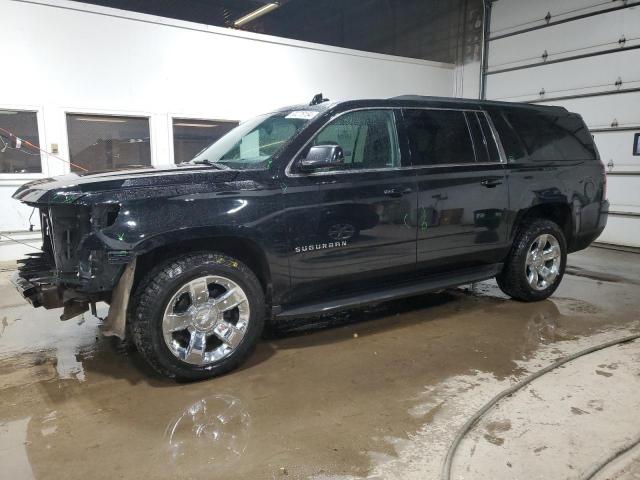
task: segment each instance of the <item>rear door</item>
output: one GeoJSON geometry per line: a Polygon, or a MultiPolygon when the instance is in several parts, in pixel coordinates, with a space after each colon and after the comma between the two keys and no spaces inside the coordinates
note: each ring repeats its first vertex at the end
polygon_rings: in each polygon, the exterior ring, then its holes
{"type": "Polygon", "coordinates": [[[405,166],[407,152],[399,147],[397,127],[397,112],[392,109],[362,109],[339,114],[325,125],[295,159],[286,176],[285,200],[290,241],[290,267],[292,283],[291,295],[287,302],[309,301],[315,298],[378,287],[387,278],[414,273],[416,261],[416,229],[415,224],[417,200],[415,172],[405,166]],[[312,173],[301,173],[296,166],[298,161],[303,159],[311,146],[337,144],[344,150],[345,162],[343,167],[319,170],[312,173]]]}
{"type": "Polygon", "coordinates": [[[490,121],[484,112],[441,109],[404,109],[403,122],[410,149],[412,162],[417,174],[418,196],[417,266],[419,271],[433,273],[440,271],[496,263],[504,255],[506,247],[506,220],[508,205],[508,192],[504,166],[490,121]]]}

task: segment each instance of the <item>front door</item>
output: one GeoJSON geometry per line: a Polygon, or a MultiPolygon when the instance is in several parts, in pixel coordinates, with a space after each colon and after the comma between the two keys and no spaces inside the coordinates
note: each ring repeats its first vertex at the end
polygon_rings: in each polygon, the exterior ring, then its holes
{"type": "Polygon", "coordinates": [[[340,114],[321,129],[295,161],[305,158],[308,149],[315,145],[340,145],[344,153],[344,165],[337,168],[322,169],[309,173],[303,173],[293,164],[286,178],[285,203],[290,242],[290,269],[293,289],[287,303],[311,301],[327,294],[331,295],[375,288],[388,277],[400,274],[411,274],[415,271],[416,255],[416,235],[415,224],[417,200],[415,174],[411,169],[402,168],[402,157],[397,138],[396,113],[391,109],[367,109],[340,114]]]}
{"type": "Polygon", "coordinates": [[[417,264],[419,271],[429,273],[494,263],[503,257],[507,242],[506,216],[508,205],[508,192],[505,171],[491,127],[484,112],[428,109],[409,109],[403,111],[405,130],[409,142],[413,164],[416,168],[419,195],[418,200],[417,264]]]}

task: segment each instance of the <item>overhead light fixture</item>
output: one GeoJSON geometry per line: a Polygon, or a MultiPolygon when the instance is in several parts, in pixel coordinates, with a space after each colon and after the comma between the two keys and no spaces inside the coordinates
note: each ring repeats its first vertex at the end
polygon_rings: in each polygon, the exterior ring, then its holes
{"type": "Polygon", "coordinates": [[[267,4],[244,16],[235,21],[234,24],[235,27],[239,27],[252,21],[274,10],[281,5],[277,2],[273,2],[267,4]]]}
{"type": "Polygon", "coordinates": [[[113,118],[101,117],[76,117],[75,120],[89,122],[120,123],[124,123],[128,120],[122,119],[113,118]]]}
{"type": "Polygon", "coordinates": [[[211,128],[219,126],[216,124],[210,124],[190,123],[185,123],[182,122],[178,123],[174,123],[174,126],[192,127],[207,128],[211,128]]]}

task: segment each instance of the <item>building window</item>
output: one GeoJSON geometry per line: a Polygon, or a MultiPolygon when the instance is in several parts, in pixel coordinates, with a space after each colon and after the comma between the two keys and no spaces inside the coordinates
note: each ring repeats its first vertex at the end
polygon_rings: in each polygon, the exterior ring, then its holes
{"type": "Polygon", "coordinates": [[[39,150],[31,145],[39,145],[37,113],[32,111],[0,110],[0,173],[42,173],[41,155],[39,150]]]}
{"type": "Polygon", "coordinates": [[[234,121],[198,120],[173,118],[173,127],[174,157],[175,163],[180,163],[188,161],[195,157],[198,153],[216,141],[229,131],[236,127],[239,123],[234,121]]]}
{"type": "MultiPolygon", "coordinates": [[[[71,162],[90,171],[96,171],[109,170],[133,166],[147,166],[151,165],[150,131],[148,118],[118,116],[107,116],[84,114],[67,114],[67,123],[70,158],[71,162]]],[[[71,171],[81,171],[72,164],[71,171]]]]}

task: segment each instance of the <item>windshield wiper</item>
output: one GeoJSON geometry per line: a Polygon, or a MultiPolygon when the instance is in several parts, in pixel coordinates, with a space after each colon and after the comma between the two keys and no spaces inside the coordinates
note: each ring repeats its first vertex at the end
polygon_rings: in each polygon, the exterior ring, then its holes
{"type": "Polygon", "coordinates": [[[188,164],[193,165],[200,164],[214,167],[221,170],[228,170],[232,169],[228,166],[221,163],[215,162],[213,162],[207,159],[201,159],[199,160],[194,160],[187,162],[183,162],[183,164],[188,164]]]}

